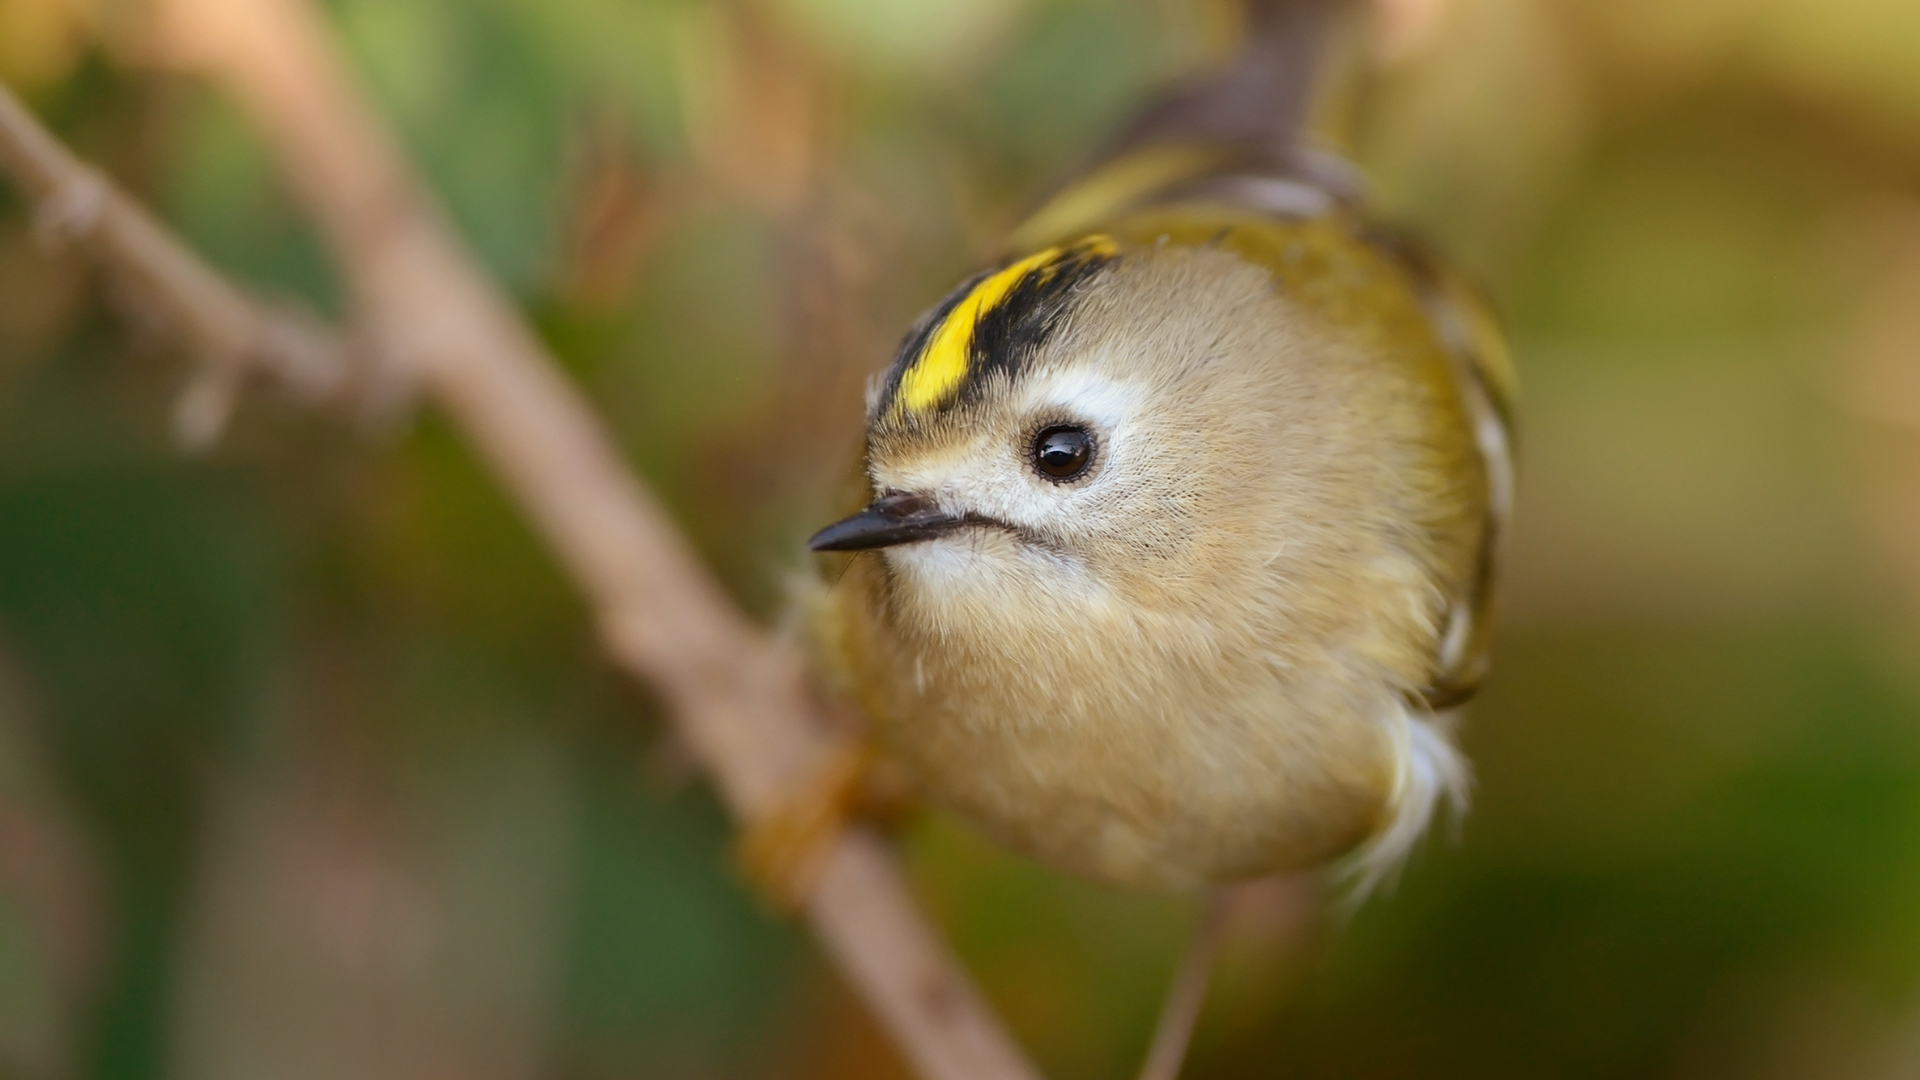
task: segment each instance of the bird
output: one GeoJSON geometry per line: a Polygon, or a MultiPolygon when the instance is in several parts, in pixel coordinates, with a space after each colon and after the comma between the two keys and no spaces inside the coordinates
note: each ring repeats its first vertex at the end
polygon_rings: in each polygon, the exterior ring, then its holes
{"type": "Polygon", "coordinates": [[[1477,288],[1367,209],[1358,172],[1310,135],[1356,5],[1336,0],[1247,0],[1244,44],[1231,63],[1153,100],[1012,233],[1002,255],[952,289],[920,318],[867,389],[858,509],[814,533],[808,547],[840,562],[806,601],[819,663],[865,716],[874,748],[919,796],[1046,866],[1122,888],[1186,891],[1337,864],[1361,896],[1395,874],[1444,803],[1464,810],[1471,771],[1455,740],[1456,717],[1488,672],[1494,576],[1512,504],[1515,377],[1496,319],[1477,288]]]}

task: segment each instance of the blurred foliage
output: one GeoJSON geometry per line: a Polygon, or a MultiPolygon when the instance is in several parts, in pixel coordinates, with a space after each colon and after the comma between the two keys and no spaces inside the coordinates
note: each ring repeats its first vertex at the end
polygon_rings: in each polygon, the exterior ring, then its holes
{"type": "MultiPolygon", "coordinates": [[[[1277,888],[1245,917],[1199,1035],[1191,1076],[1882,1078],[1920,1073],[1920,282],[1920,7],[1904,0],[1462,0],[1366,95],[1353,139],[1385,205],[1485,280],[1507,309],[1526,383],[1523,487],[1497,678],[1467,729],[1479,796],[1457,842],[1432,844],[1393,894],[1344,923],[1277,888]]],[[[153,333],[124,326],[83,266],[36,250],[17,198],[0,189],[0,1077],[900,1077],[901,1064],[794,928],[760,913],[726,869],[726,826],[644,699],[598,660],[581,604],[454,433],[431,413],[365,439],[261,400],[210,458],[186,461],[166,443],[166,411],[186,368],[153,333]]],[[[1232,26],[1219,0],[330,0],[342,39],[478,254],[515,294],[742,599],[770,618],[845,469],[863,380],[906,324],[1151,87],[1216,53],[1232,26]]],[[[0,77],[237,277],[340,316],[340,286],[238,110],[210,90],[145,66],[137,3],[0,0],[0,77]]],[[[1051,1077],[1128,1074],[1190,914],[1182,900],[1112,894],[1020,863],[934,816],[905,835],[928,902],[1051,1077]]]]}

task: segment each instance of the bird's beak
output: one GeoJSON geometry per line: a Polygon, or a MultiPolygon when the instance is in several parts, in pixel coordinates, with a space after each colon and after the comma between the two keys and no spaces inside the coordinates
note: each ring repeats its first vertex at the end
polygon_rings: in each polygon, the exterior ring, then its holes
{"type": "Polygon", "coordinates": [[[809,540],[808,547],[814,551],[852,551],[876,549],[934,538],[965,524],[966,519],[943,513],[930,497],[914,493],[890,493],[877,498],[861,512],[823,528],[809,540]]]}

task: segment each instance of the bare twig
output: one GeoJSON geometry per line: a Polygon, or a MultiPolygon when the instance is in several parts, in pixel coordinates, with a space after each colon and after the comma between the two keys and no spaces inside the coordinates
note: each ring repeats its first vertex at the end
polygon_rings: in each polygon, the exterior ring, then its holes
{"type": "MultiPolygon", "coordinates": [[[[620,665],[664,696],[684,737],[738,817],[750,820],[768,811],[833,745],[797,659],[740,615],[650,494],[637,482],[591,411],[514,310],[460,246],[346,72],[323,22],[303,0],[164,0],[173,53],[227,84],[258,122],[339,261],[373,351],[448,411],[495,470],[594,606],[605,644],[620,665]]],[[[875,833],[855,827],[838,841],[806,906],[817,937],[920,1073],[932,1080],[1033,1080],[1037,1077],[915,907],[896,862],[875,833]]],[[[311,399],[330,399],[352,380],[330,338],[291,326],[250,301],[68,154],[9,99],[0,103],[0,165],[22,182],[53,234],[88,241],[103,260],[138,277],[210,364],[238,373],[256,364],[311,399]]],[[[190,394],[183,409],[190,424],[223,415],[237,374],[190,394]]]]}
{"type": "Polygon", "coordinates": [[[30,116],[15,98],[0,87],[0,171],[13,177],[33,208],[37,235],[49,247],[74,246],[90,253],[128,285],[133,300],[160,313],[197,356],[202,366],[182,398],[176,426],[188,445],[203,446],[219,435],[240,383],[249,373],[264,373],[305,404],[354,405],[364,396],[364,383],[336,337],[310,319],[251,300],[97,172],[74,157],[30,116]]]}
{"type": "Polygon", "coordinates": [[[1235,886],[1216,886],[1207,893],[1202,911],[1165,1001],[1138,1080],[1177,1080],[1210,982],[1213,970],[1232,912],[1235,896],[1235,886]]]}

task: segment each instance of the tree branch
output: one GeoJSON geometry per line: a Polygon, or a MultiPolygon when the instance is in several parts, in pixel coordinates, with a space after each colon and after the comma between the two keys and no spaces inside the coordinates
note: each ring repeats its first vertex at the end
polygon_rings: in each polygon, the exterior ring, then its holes
{"type": "MultiPolygon", "coordinates": [[[[301,0],[169,0],[164,7],[170,39],[180,55],[226,84],[253,114],[342,266],[359,318],[376,353],[448,412],[515,498],[594,607],[604,642],[618,664],[664,697],[682,734],[739,819],[766,813],[833,745],[798,659],[741,616],[657,503],[631,473],[601,426],[505,297],[476,269],[349,78],[318,15],[301,0]]],[[[894,859],[877,834],[858,826],[839,838],[805,907],[816,936],[918,1071],[930,1080],[1038,1080],[917,908],[894,859]]],[[[104,263],[139,277],[210,363],[235,372],[254,364],[318,401],[350,381],[339,348],[313,333],[289,349],[279,321],[226,282],[145,214],[70,156],[0,89],[0,167],[19,180],[41,217],[89,243],[104,263]]]]}
{"type": "Polygon", "coordinates": [[[263,373],[306,404],[350,407],[363,403],[369,383],[350,361],[337,336],[292,309],[279,309],[251,300],[97,172],[73,156],[0,87],[0,170],[14,177],[34,210],[36,233],[46,247],[74,246],[92,254],[127,287],[122,294],[182,338],[202,364],[176,411],[176,430],[190,446],[203,446],[218,438],[241,382],[249,373],[263,373]]]}

